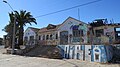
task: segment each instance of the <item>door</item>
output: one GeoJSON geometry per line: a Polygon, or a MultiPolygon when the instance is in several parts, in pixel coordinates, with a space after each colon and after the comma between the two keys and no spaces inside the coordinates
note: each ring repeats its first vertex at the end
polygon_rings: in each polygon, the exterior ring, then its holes
{"type": "Polygon", "coordinates": [[[68,43],[68,31],[64,31],[60,32],[60,45],[67,45],[68,43]]]}
{"type": "Polygon", "coordinates": [[[97,46],[95,46],[93,50],[94,54],[93,57],[94,55],[94,61],[96,62],[100,62],[101,58],[101,51],[99,47],[97,46]]]}
{"type": "Polygon", "coordinates": [[[29,41],[30,45],[34,45],[34,36],[30,36],[30,40],[29,41]]]}

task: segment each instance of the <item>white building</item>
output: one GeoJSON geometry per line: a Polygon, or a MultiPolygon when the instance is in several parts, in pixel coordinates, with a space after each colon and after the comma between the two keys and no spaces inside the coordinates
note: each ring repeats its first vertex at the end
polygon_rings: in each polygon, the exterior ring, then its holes
{"type": "Polygon", "coordinates": [[[85,43],[83,44],[87,43],[87,33],[88,29],[87,24],[83,22],[78,20],[71,17],[68,17],[62,24],[56,25],[49,24],[47,27],[43,28],[41,28],[38,32],[38,40],[40,45],[56,45],[60,44],[61,45],[74,44],[78,44],[83,43],[81,44],[85,43]]]}
{"type": "Polygon", "coordinates": [[[37,28],[29,27],[25,30],[24,35],[24,44],[27,45],[33,45],[37,44],[37,39],[36,41],[38,34],[37,36],[37,32],[40,30],[37,28]]]}

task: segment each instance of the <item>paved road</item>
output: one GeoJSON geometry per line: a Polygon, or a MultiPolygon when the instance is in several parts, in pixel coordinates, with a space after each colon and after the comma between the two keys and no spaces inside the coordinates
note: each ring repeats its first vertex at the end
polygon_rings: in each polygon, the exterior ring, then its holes
{"type": "Polygon", "coordinates": [[[20,56],[14,55],[0,54],[0,67],[120,67],[120,64],[102,64],[91,62],[82,61],[78,60],[64,60],[50,59],[44,58],[30,57],[20,56]]]}

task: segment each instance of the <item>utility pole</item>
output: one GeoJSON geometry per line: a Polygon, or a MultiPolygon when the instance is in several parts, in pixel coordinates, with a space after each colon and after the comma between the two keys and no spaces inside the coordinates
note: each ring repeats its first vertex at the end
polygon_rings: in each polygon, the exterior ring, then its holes
{"type": "MultiPolygon", "coordinates": [[[[16,37],[15,32],[16,21],[16,17],[14,15],[14,21],[13,34],[12,45],[12,49],[11,53],[14,54],[15,53],[14,48],[15,50],[15,35],[16,37]]],[[[7,1],[3,0],[4,3],[8,4],[8,6],[12,9],[13,13],[14,11],[12,7],[7,1]]]]}

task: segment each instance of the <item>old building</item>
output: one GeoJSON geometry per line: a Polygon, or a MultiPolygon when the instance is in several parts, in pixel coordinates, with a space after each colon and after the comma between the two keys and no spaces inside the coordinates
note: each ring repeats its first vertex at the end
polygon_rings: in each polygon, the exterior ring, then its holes
{"type": "Polygon", "coordinates": [[[57,45],[59,43],[58,34],[57,28],[61,25],[54,25],[50,24],[46,27],[42,28],[38,31],[38,44],[41,45],[57,45]]]}
{"type": "MultiPolygon", "coordinates": [[[[35,47],[31,53],[35,54],[38,50],[38,54],[36,55],[40,55],[39,54],[42,49],[43,53],[46,51],[50,51],[50,50],[45,50],[51,47],[49,46],[53,46],[58,49],[62,58],[71,59],[76,59],[95,62],[100,62],[104,63],[108,62],[113,61],[114,57],[115,59],[118,58],[119,60],[120,54],[120,35],[120,25],[118,24],[109,24],[104,21],[107,19],[100,19],[96,21],[98,22],[92,22],[94,23],[87,24],[83,22],[78,20],[71,17],[69,17],[61,24],[56,25],[50,24],[46,27],[40,29],[30,28],[30,27],[25,31],[24,36],[24,41],[26,45],[38,44],[37,47],[35,47]],[[41,47],[44,46],[45,46],[45,48],[41,47]]],[[[53,50],[52,48],[50,49],[53,50]]]]}
{"type": "Polygon", "coordinates": [[[106,23],[108,21],[105,19],[101,19],[95,20],[97,21],[89,24],[87,24],[83,22],[78,20],[71,17],[68,17],[62,24],[54,25],[55,24],[50,24],[46,27],[40,29],[36,29],[38,30],[31,28],[29,28],[25,31],[24,38],[25,43],[24,41],[25,44],[28,39],[29,41],[27,44],[31,44],[33,40],[31,42],[29,39],[33,39],[37,41],[36,44],[43,45],[59,45],[76,44],[90,44],[88,45],[94,44],[98,45],[99,44],[108,44],[106,45],[113,44],[119,44],[120,42],[120,24],[106,23]],[[32,30],[29,30],[30,29],[32,30]]]}
{"type": "Polygon", "coordinates": [[[116,23],[107,24],[109,23],[106,24],[105,22],[101,21],[102,22],[99,21],[91,24],[92,28],[91,26],[92,29],[89,31],[92,31],[92,35],[91,40],[93,41],[90,41],[94,44],[116,44],[120,43],[120,24],[114,24],[116,23]]]}
{"type": "Polygon", "coordinates": [[[24,44],[27,45],[33,45],[38,44],[37,41],[37,35],[38,37],[37,32],[40,30],[37,28],[29,27],[25,30],[24,35],[24,44]]]}
{"type": "Polygon", "coordinates": [[[56,25],[50,24],[46,27],[42,28],[38,31],[38,36],[39,44],[42,45],[56,45],[60,44],[61,45],[74,44],[87,43],[87,33],[88,29],[87,24],[83,22],[78,20],[71,17],[68,17],[62,24],[56,25]]]}

